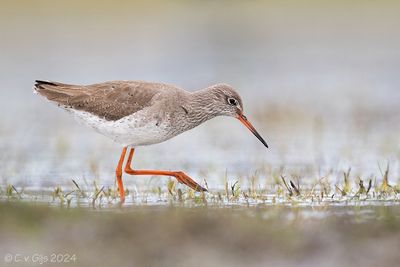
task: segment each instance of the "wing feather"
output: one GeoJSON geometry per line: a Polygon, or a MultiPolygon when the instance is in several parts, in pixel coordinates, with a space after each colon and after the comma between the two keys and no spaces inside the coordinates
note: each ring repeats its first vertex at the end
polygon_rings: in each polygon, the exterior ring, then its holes
{"type": "Polygon", "coordinates": [[[134,113],[150,105],[154,96],[161,92],[164,88],[173,86],[157,83],[153,83],[138,81],[115,81],[96,84],[83,86],[77,85],[72,85],[55,82],[41,81],[37,80],[35,85],[35,89],[39,94],[44,96],[49,100],[66,107],[89,112],[107,120],[117,120],[134,113]]]}

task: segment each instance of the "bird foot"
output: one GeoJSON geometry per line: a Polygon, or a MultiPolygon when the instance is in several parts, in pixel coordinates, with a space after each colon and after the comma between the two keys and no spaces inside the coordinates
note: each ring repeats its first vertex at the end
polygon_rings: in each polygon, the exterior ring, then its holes
{"type": "Polygon", "coordinates": [[[196,191],[201,192],[206,192],[209,191],[205,188],[201,186],[192,179],[189,176],[182,172],[176,172],[174,176],[178,181],[179,182],[186,185],[196,191]]]}

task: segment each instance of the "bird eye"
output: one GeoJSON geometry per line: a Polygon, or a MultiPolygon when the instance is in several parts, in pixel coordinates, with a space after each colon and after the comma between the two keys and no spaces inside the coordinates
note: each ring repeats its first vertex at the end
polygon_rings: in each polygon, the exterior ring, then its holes
{"type": "Polygon", "coordinates": [[[238,103],[236,99],[232,98],[228,98],[228,102],[231,106],[232,105],[236,106],[238,103]]]}

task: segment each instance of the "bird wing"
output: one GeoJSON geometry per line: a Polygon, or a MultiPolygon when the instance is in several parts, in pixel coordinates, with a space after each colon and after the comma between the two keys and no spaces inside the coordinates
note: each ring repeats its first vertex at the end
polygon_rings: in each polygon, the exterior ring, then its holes
{"type": "Polygon", "coordinates": [[[139,81],[114,81],[95,84],[83,86],[66,84],[55,82],[43,81],[37,80],[34,89],[41,95],[45,96],[47,99],[65,107],[85,111],[107,120],[117,120],[141,110],[151,105],[152,98],[164,88],[173,86],[164,84],[139,81]]]}

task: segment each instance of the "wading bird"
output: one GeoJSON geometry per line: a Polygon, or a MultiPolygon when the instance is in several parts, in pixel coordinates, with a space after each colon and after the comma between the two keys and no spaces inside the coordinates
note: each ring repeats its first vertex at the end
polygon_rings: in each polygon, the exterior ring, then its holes
{"type": "Polygon", "coordinates": [[[197,191],[208,191],[183,172],[179,171],[149,170],[137,170],[130,167],[135,147],[156,144],[167,140],[179,134],[189,130],[212,118],[219,116],[229,116],[237,118],[244,125],[268,148],[267,144],[243,114],[243,106],[241,98],[230,85],[218,84],[193,92],[189,92],[172,85],[139,81],[113,81],[83,86],[67,84],[56,82],[37,80],[34,86],[36,92],[66,110],[76,118],[94,129],[98,132],[110,138],[123,146],[122,152],[116,170],[116,176],[121,202],[125,200],[122,178],[123,164],[129,146],[130,150],[126,164],[124,169],[125,173],[132,175],[156,175],[173,176],[180,182],[197,191]]]}

